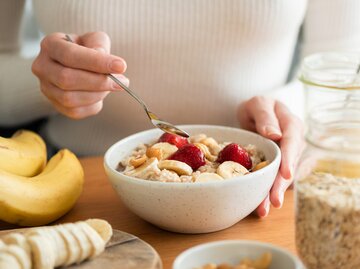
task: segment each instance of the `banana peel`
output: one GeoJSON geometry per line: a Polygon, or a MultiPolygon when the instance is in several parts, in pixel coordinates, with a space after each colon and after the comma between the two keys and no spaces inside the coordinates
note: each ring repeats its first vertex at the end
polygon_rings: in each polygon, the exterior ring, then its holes
{"type": "Polygon", "coordinates": [[[25,130],[19,130],[10,138],[0,137],[0,169],[8,172],[14,174],[21,176],[30,177],[34,176],[40,173],[44,168],[46,164],[47,159],[46,146],[44,142],[40,136],[33,132],[25,130]]]}
{"type": "Polygon", "coordinates": [[[38,174],[32,177],[28,177],[12,173],[5,169],[0,169],[0,219],[4,221],[22,226],[37,226],[47,224],[59,218],[69,211],[75,204],[83,189],[84,175],[83,169],[79,161],[75,155],[67,149],[63,149],[53,156],[43,170],[38,174]]]}

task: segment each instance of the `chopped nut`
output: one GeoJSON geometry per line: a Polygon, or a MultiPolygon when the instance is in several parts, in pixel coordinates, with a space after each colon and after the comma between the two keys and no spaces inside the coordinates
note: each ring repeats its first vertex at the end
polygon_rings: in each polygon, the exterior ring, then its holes
{"type": "Polygon", "coordinates": [[[253,168],[252,172],[253,171],[256,171],[261,169],[265,167],[269,164],[269,161],[264,161],[259,163],[253,168]]]}
{"type": "Polygon", "coordinates": [[[161,149],[152,147],[148,147],[146,151],[146,155],[150,158],[154,157],[158,159],[158,160],[162,160],[163,156],[161,149]]]}
{"type": "Polygon", "coordinates": [[[134,158],[130,159],[130,161],[129,161],[131,165],[135,168],[141,166],[147,159],[146,155],[141,155],[143,156],[138,156],[134,158]]]}

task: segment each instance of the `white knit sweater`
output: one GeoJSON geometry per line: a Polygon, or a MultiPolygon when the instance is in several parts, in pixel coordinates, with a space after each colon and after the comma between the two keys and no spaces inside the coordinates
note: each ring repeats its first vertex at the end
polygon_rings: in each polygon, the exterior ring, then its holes
{"type": "MultiPolygon", "coordinates": [[[[289,72],[300,27],[304,21],[304,42],[301,47],[304,55],[317,51],[360,48],[360,0],[298,0],[294,1],[276,0],[78,0],[33,0],[33,11],[40,30],[45,34],[60,32],[82,34],[89,31],[106,31],[112,40],[112,53],[124,58],[129,66],[126,75],[130,80],[131,86],[146,102],[152,110],[165,119],[176,124],[198,123],[237,126],[236,109],[240,102],[252,96],[265,94],[281,99],[293,108],[301,106],[299,99],[293,95],[300,91],[296,85],[283,88],[289,72]]],[[[80,154],[101,154],[110,145],[121,138],[140,130],[152,128],[141,107],[124,92],[112,93],[106,99],[101,114],[82,120],[71,120],[57,114],[41,94],[38,81],[30,72],[31,60],[24,58],[18,49],[30,43],[19,35],[24,0],[0,0],[0,125],[14,125],[43,116],[51,116],[45,131],[47,138],[58,147],[67,147],[80,154]]]]}

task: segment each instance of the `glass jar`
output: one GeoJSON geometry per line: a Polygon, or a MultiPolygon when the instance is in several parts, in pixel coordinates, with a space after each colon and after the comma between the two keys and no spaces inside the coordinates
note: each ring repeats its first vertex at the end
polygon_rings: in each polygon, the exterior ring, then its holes
{"type": "Polygon", "coordinates": [[[300,161],[295,183],[296,205],[296,241],[298,253],[308,269],[349,269],[360,268],[360,85],[357,70],[359,64],[360,54],[325,53],[310,56],[303,61],[301,79],[304,84],[306,100],[306,114],[307,132],[306,137],[307,147],[300,161]]]}

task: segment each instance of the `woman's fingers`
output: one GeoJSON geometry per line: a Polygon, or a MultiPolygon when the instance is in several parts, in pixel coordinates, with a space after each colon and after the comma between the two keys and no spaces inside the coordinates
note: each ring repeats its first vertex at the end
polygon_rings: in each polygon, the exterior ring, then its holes
{"type": "MultiPolygon", "coordinates": [[[[82,70],[69,68],[51,60],[51,59],[44,57],[45,58],[38,59],[34,62],[33,67],[34,72],[39,78],[49,82],[58,87],[65,90],[69,90],[100,91],[117,91],[122,88],[119,86],[105,74],[101,74],[82,70]],[[42,68],[37,66],[46,66],[46,68],[42,68]]],[[[119,74],[115,76],[119,79],[126,84],[130,83],[125,76],[119,74]]]]}
{"type": "Polygon", "coordinates": [[[291,180],[287,180],[283,178],[280,172],[277,175],[277,176],[270,192],[270,200],[272,205],[276,208],[281,208],[283,204],[285,192],[291,185],[293,181],[291,180]]]}
{"type": "Polygon", "coordinates": [[[111,43],[109,36],[104,32],[90,32],[81,36],[80,40],[80,44],[86,47],[101,51],[107,54],[109,54],[110,53],[111,43]]]}
{"type": "Polygon", "coordinates": [[[281,139],[282,135],[277,117],[274,110],[275,105],[275,101],[271,99],[259,96],[254,97],[245,103],[245,108],[242,113],[247,113],[247,115],[239,115],[240,118],[244,116],[245,120],[254,122],[255,127],[257,132],[263,136],[269,138],[273,140],[277,140],[281,139]]]}
{"type": "Polygon", "coordinates": [[[120,57],[104,53],[103,52],[74,43],[72,43],[64,39],[64,34],[56,33],[43,39],[41,46],[41,50],[47,52],[50,58],[60,63],[65,66],[72,68],[85,70],[93,72],[106,74],[109,73],[123,73],[126,69],[126,62],[120,57]]]}
{"type": "Polygon", "coordinates": [[[80,91],[69,91],[63,90],[49,83],[43,83],[41,89],[45,96],[51,100],[66,108],[73,108],[91,105],[103,100],[111,92],[107,91],[96,92],[80,91]]]}
{"type": "Polygon", "coordinates": [[[278,118],[283,134],[282,138],[280,142],[280,147],[282,155],[282,159],[280,169],[281,174],[283,178],[288,179],[293,178],[296,166],[299,158],[304,146],[303,137],[303,125],[300,119],[293,115],[286,107],[286,106],[279,102],[277,102],[275,106],[275,112],[278,118]]]}
{"type": "Polygon", "coordinates": [[[269,194],[257,208],[255,211],[258,216],[262,218],[267,216],[269,214],[270,210],[270,203],[269,194]]]}

